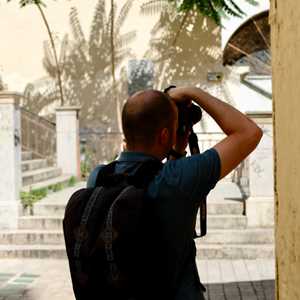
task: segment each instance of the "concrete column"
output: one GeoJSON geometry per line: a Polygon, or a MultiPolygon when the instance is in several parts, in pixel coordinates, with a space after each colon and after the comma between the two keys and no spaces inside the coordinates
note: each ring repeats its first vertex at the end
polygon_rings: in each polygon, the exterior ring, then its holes
{"type": "Polygon", "coordinates": [[[62,170],[63,174],[67,174],[79,178],[81,174],[80,173],[80,154],[79,131],[79,115],[80,107],[61,107],[56,109],[56,120],[57,142],[57,164],[62,170]]]}
{"type": "Polygon", "coordinates": [[[20,95],[6,92],[4,93],[0,93],[0,171],[1,175],[0,180],[0,229],[13,229],[17,228],[18,217],[18,213],[20,201],[21,177],[21,149],[20,116],[19,101],[20,95]]]}
{"type": "Polygon", "coordinates": [[[250,112],[246,115],[251,118],[263,131],[263,136],[258,146],[248,158],[249,173],[249,197],[246,201],[246,213],[249,227],[269,227],[274,225],[274,192],[273,159],[273,137],[272,112],[250,112]]]}

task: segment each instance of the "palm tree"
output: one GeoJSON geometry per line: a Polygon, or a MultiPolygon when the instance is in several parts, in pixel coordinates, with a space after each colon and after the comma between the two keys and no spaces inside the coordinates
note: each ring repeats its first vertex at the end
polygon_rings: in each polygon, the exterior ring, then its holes
{"type": "MultiPolygon", "coordinates": [[[[105,0],[99,0],[96,6],[93,20],[92,20],[90,33],[88,39],[84,35],[76,7],[71,8],[70,14],[71,36],[65,36],[61,43],[58,64],[61,70],[65,99],[68,104],[80,104],[82,107],[81,113],[82,119],[82,124],[97,120],[101,123],[101,119],[107,125],[107,114],[111,114],[108,110],[109,107],[114,107],[116,113],[113,117],[117,116],[118,131],[120,131],[121,122],[120,115],[120,104],[117,97],[118,82],[116,80],[116,70],[122,61],[127,57],[131,57],[131,52],[128,46],[134,39],[136,35],[134,31],[125,33],[121,33],[121,28],[129,13],[133,0],[128,0],[122,7],[118,15],[116,15],[117,8],[115,4],[107,15],[105,7],[105,0]],[[107,103],[109,96],[114,103],[112,104],[107,103]],[[103,112],[107,109],[107,113],[103,112]]],[[[50,44],[47,41],[44,45],[44,55],[43,64],[49,76],[53,78],[55,75],[56,64],[50,48],[50,44]]],[[[58,41],[54,39],[56,46],[58,41]]],[[[52,97],[50,101],[54,101],[52,97]]]]}
{"type": "MultiPolygon", "coordinates": [[[[240,17],[245,14],[238,4],[236,0],[187,0],[180,1],[176,0],[149,0],[140,6],[143,13],[151,13],[159,11],[166,8],[170,8],[169,4],[178,9],[179,12],[185,11],[186,12],[194,10],[195,8],[203,15],[211,18],[215,21],[217,25],[221,25],[221,16],[231,16],[240,17]]],[[[253,5],[257,5],[259,1],[255,0],[243,0],[253,5]]]]}
{"type": "MultiPolygon", "coordinates": [[[[61,70],[58,61],[57,53],[56,49],[53,35],[51,31],[50,26],[43,9],[42,6],[46,7],[45,6],[45,4],[40,0],[19,0],[20,7],[24,7],[30,4],[35,4],[38,9],[40,13],[47,30],[51,44],[52,49],[54,58],[55,60],[55,77],[53,77],[57,79],[60,94],[61,106],[65,105],[64,101],[63,84],[62,86],[61,70]]],[[[12,0],[6,0],[9,2],[12,0]]]]}

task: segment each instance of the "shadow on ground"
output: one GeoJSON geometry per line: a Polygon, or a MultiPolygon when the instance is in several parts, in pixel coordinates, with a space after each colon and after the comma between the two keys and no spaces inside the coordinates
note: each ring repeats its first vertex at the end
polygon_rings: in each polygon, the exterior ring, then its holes
{"type": "Polygon", "coordinates": [[[207,290],[205,294],[205,299],[208,300],[275,300],[275,280],[263,280],[261,281],[252,281],[236,282],[224,283],[204,284],[207,290]]]}

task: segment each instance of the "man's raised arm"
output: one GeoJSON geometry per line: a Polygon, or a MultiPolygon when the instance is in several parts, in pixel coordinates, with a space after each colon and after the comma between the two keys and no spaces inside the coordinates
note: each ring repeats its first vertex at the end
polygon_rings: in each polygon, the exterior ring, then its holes
{"type": "Polygon", "coordinates": [[[227,136],[227,137],[214,146],[219,155],[221,162],[221,170],[220,179],[224,177],[234,169],[244,159],[255,149],[262,136],[262,131],[255,123],[242,113],[230,105],[212,96],[201,89],[194,87],[184,88],[177,88],[171,89],[168,93],[172,99],[176,102],[194,101],[210,115],[222,129],[227,136]]]}

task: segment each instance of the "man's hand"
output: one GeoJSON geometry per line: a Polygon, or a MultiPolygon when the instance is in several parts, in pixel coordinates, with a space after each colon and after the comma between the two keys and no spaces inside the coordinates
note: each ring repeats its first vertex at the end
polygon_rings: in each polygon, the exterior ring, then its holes
{"type": "Polygon", "coordinates": [[[181,103],[188,100],[189,101],[193,100],[212,117],[221,128],[227,136],[227,137],[214,146],[215,150],[218,152],[221,162],[221,170],[220,179],[227,175],[229,173],[244,159],[253,151],[259,142],[262,136],[262,131],[255,123],[242,113],[233,107],[207,93],[203,90],[195,87],[189,87],[187,88],[177,88],[171,89],[168,93],[173,100],[177,103],[181,103]]]}
{"type": "Polygon", "coordinates": [[[169,96],[170,96],[175,103],[182,103],[191,104],[192,100],[190,96],[189,95],[189,89],[191,88],[180,87],[178,88],[173,88],[171,89],[167,92],[169,96]]]}

